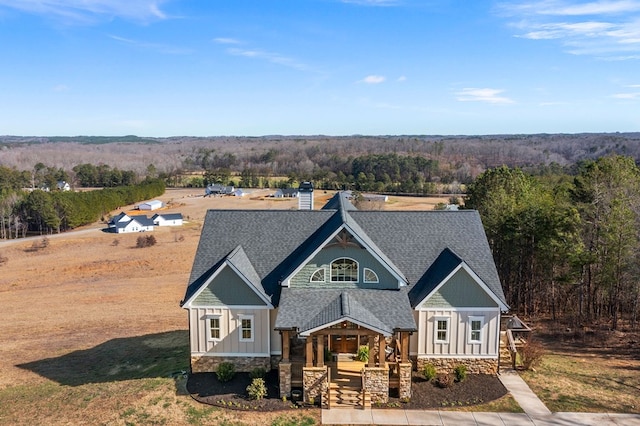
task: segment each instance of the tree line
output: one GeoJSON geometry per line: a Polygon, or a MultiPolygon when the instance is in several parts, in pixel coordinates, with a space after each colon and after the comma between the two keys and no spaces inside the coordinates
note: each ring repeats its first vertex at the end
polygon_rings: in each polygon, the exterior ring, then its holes
{"type": "Polygon", "coordinates": [[[165,185],[163,181],[158,179],[147,179],[138,185],[123,186],[84,192],[60,191],[45,191],[38,189],[31,191],[22,191],[3,188],[0,192],[0,239],[6,239],[24,237],[30,233],[47,234],[66,231],[102,219],[109,212],[121,206],[131,204],[158,196],[164,193],[165,185]]]}
{"type": "Polygon", "coordinates": [[[553,318],[563,317],[572,321],[577,325],[592,321],[608,320],[613,329],[618,329],[622,319],[629,320],[633,328],[637,327],[640,298],[640,170],[632,158],[616,155],[580,162],[576,167],[575,174],[545,174],[536,176],[524,173],[521,169],[504,166],[488,170],[482,174],[469,186],[465,203],[467,208],[477,209],[481,215],[503,287],[512,310],[527,315],[549,314],[553,318]]]}

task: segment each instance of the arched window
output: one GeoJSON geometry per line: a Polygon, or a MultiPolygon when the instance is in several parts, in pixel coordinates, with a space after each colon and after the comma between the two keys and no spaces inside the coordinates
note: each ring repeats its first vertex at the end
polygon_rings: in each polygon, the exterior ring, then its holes
{"type": "Polygon", "coordinates": [[[320,283],[321,282],[325,282],[325,272],[324,268],[318,268],[312,275],[310,279],[310,282],[320,283]]]}
{"type": "Polygon", "coordinates": [[[372,270],[368,268],[364,268],[363,275],[364,273],[364,282],[367,283],[378,283],[379,281],[377,274],[372,270]]]}
{"type": "Polygon", "coordinates": [[[358,282],[358,264],[355,260],[347,258],[341,258],[334,260],[331,264],[331,282],[358,282]]]}

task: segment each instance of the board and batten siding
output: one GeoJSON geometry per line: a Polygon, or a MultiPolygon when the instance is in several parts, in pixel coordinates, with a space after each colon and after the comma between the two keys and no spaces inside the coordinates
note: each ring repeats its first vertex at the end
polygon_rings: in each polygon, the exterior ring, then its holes
{"type": "Polygon", "coordinates": [[[377,289],[398,289],[398,279],[388,271],[387,267],[380,262],[366,250],[354,247],[343,248],[334,246],[320,250],[315,256],[292,277],[290,286],[293,288],[306,288],[319,287],[328,289],[335,288],[345,289],[350,288],[377,289]],[[330,282],[331,273],[330,266],[331,262],[340,258],[349,258],[358,262],[358,282],[330,282]],[[378,283],[364,283],[364,268],[372,269],[378,276],[378,283]],[[325,272],[325,283],[310,282],[311,275],[319,268],[323,268],[325,272]]]}
{"type": "Polygon", "coordinates": [[[216,306],[221,305],[268,306],[258,295],[255,291],[251,288],[229,267],[225,266],[218,274],[196,298],[191,304],[191,306],[216,306]]]}
{"type": "Polygon", "coordinates": [[[488,357],[497,356],[498,348],[500,313],[499,308],[478,308],[436,309],[431,308],[415,311],[415,317],[419,332],[412,336],[411,351],[419,356],[466,357],[488,357]],[[469,317],[482,317],[484,321],[482,331],[482,343],[469,343],[470,329],[469,317]],[[449,318],[448,343],[436,342],[435,336],[437,325],[437,319],[449,318]]]}
{"type": "Polygon", "coordinates": [[[250,354],[254,356],[269,356],[271,350],[270,345],[271,321],[268,309],[209,307],[191,307],[189,311],[191,354],[230,356],[244,356],[250,354]],[[253,341],[249,342],[240,341],[241,321],[241,315],[253,315],[253,341]],[[219,316],[221,329],[221,340],[213,342],[207,337],[207,320],[212,316],[219,316]]]}

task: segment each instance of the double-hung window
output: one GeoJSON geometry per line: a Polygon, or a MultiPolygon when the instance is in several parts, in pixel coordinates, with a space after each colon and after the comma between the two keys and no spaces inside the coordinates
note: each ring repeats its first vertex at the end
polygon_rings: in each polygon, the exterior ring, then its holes
{"type": "Polygon", "coordinates": [[[221,340],[221,316],[217,315],[213,315],[206,317],[207,340],[212,341],[217,341],[221,340]]]}
{"type": "Polygon", "coordinates": [[[240,331],[239,340],[241,342],[254,342],[254,319],[253,315],[239,315],[239,333],[240,331]]]}
{"type": "Polygon", "coordinates": [[[434,339],[435,343],[448,343],[449,339],[450,319],[447,317],[435,317],[435,330],[434,339]]]}
{"type": "Polygon", "coordinates": [[[484,317],[478,316],[469,316],[469,343],[482,343],[482,332],[484,324],[484,317]]]}

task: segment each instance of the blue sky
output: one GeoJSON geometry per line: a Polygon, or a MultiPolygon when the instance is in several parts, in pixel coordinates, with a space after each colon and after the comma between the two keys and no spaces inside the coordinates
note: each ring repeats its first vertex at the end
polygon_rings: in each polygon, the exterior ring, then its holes
{"type": "Polygon", "coordinates": [[[0,135],[79,135],[202,136],[235,135],[470,134],[640,131],[640,0],[575,1],[405,0],[0,0],[0,135]]]}

